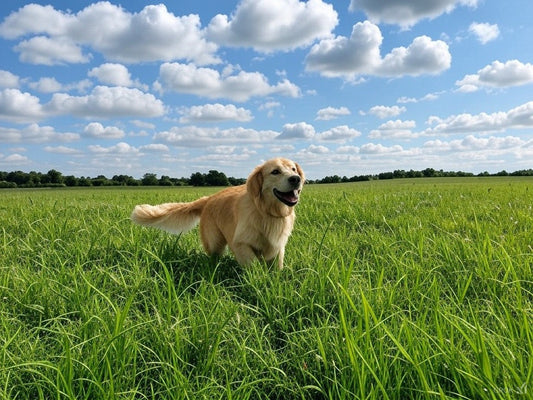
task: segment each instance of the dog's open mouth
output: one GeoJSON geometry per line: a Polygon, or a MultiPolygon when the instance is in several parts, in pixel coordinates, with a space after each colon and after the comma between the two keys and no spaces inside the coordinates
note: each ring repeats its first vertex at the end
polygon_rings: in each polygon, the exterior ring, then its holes
{"type": "Polygon", "coordinates": [[[299,197],[299,192],[298,190],[294,190],[286,192],[282,192],[274,188],[273,192],[274,194],[277,198],[279,200],[285,204],[290,207],[294,206],[298,203],[299,197]]]}

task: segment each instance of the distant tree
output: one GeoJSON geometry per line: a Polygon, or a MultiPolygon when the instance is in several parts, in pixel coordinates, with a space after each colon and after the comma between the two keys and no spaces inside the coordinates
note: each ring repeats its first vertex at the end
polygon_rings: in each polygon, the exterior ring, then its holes
{"type": "Polygon", "coordinates": [[[206,182],[205,181],[205,175],[199,172],[197,172],[192,174],[189,180],[190,185],[195,186],[205,186],[206,182]]]}
{"type": "Polygon", "coordinates": [[[85,187],[92,186],[92,182],[90,178],[84,177],[83,176],[78,179],[78,186],[83,186],[85,187]]]}
{"type": "Polygon", "coordinates": [[[98,175],[97,177],[91,179],[91,182],[92,186],[107,186],[112,184],[112,183],[106,176],[102,175],[98,175]]]}
{"type": "Polygon", "coordinates": [[[405,178],[406,176],[406,172],[403,170],[397,170],[393,171],[393,177],[396,178],[405,178]]]}
{"type": "Polygon", "coordinates": [[[424,177],[434,177],[436,176],[436,172],[435,169],[431,168],[427,168],[423,170],[422,173],[424,177]]]}
{"type": "Polygon", "coordinates": [[[229,182],[232,186],[236,186],[244,184],[246,181],[246,179],[242,178],[227,177],[229,182]]]}
{"type": "Polygon", "coordinates": [[[173,185],[172,181],[171,181],[169,176],[162,175],[158,182],[158,184],[161,186],[171,186],[173,185]]]}
{"type": "Polygon", "coordinates": [[[78,184],[78,180],[75,176],[71,175],[64,177],[64,182],[66,185],[67,186],[71,187],[79,185],[78,184]]]}
{"type": "Polygon", "coordinates": [[[224,173],[214,170],[210,170],[208,174],[206,175],[205,179],[206,185],[211,186],[229,186],[230,184],[228,179],[224,173]]]}
{"type": "Polygon", "coordinates": [[[15,183],[18,186],[22,186],[28,183],[29,179],[29,175],[21,171],[15,171],[11,172],[8,172],[6,181],[15,183]]]}
{"type": "Polygon", "coordinates": [[[49,177],[49,182],[55,184],[59,184],[63,183],[63,178],[62,173],[54,169],[52,169],[47,172],[47,176],[49,177]]]}
{"type": "Polygon", "coordinates": [[[159,182],[157,178],[157,175],[152,173],[145,173],[141,181],[141,184],[147,186],[156,186],[160,183],[159,182]]]}
{"type": "Polygon", "coordinates": [[[378,174],[378,179],[383,180],[393,179],[394,177],[393,172],[386,172],[378,174]]]}

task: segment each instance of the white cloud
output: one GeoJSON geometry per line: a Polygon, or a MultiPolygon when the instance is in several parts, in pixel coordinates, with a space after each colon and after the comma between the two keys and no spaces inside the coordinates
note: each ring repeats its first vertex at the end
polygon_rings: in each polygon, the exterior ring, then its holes
{"type": "Polygon", "coordinates": [[[397,103],[401,104],[412,103],[418,103],[424,101],[433,101],[439,98],[439,96],[444,92],[438,92],[436,93],[429,93],[419,98],[416,98],[403,96],[397,99],[397,103]]]}
{"type": "Polygon", "coordinates": [[[483,44],[485,44],[499,37],[500,33],[499,28],[497,24],[482,23],[478,23],[474,22],[469,27],[469,31],[476,36],[479,41],[483,44]]]}
{"type": "Polygon", "coordinates": [[[412,129],[416,127],[416,122],[411,120],[404,121],[400,120],[392,120],[380,125],[377,129],[371,131],[368,138],[374,139],[378,138],[389,139],[411,139],[419,136],[419,134],[413,133],[412,129]]]}
{"type": "Polygon", "coordinates": [[[396,76],[407,75],[416,76],[424,74],[437,74],[450,68],[451,62],[451,55],[447,44],[441,40],[434,41],[427,36],[421,36],[414,39],[412,43],[407,48],[403,47],[396,48],[386,55],[377,71],[379,75],[390,76],[396,76]]]}
{"type": "Polygon", "coordinates": [[[132,81],[131,75],[126,66],[115,63],[106,63],[92,69],[88,72],[88,76],[97,78],[100,82],[107,85],[129,87],[136,87],[146,91],[148,90],[148,86],[142,83],[137,79],[132,81]]]}
{"type": "Polygon", "coordinates": [[[19,89],[11,88],[0,90],[0,119],[16,122],[30,122],[39,120],[45,117],[45,115],[39,98],[34,96],[27,92],[21,92],[19,89]]]}
{"type": "Polygon", "coordinates": [[[461,80],[456,82],[456,86],[459,86],[458,91],[463,92],[471,92],[476,91],[482,88],[499,88],[517,86],[533,83],[533,64],[527,63],[523,63],[517,60],[511,60],[504,63],[497,60],[477,71],[477,74],[467,75],[461,80]]]}
{"type": "Polygon", "coordinates": [[[259,96],[264,96],[276,94],[293,97],[297,97],[301,94],[299,88],[286,79],[280,81],[277,85],[271,86],[268,82],[267,78],[261,73],[257,72],[248,72],[240,71],[237,75],[223,76],[216,70],[209,68],[199,68],[192,64],[168,63],[163,63],[160,68],[159,79],[154,86],[159,87],[163,90],[171,90],[179,92],[193,94],[210,98],[228,98],[235,101],[246,101],[252,97],[259,96]]]}
{"type": "Polygon", "coordinates": [[[437,74],[449,68],[451,64],[451,55],[447,44],[439,39],[435,41],[426,36],[417,37],[407,48],[403,47],[394,48],[391,52],[382,58],[380,52],[380,48],[383,38],[378,26],[368,21],[363,21],[354,25],[350,38],[341,36],[331,39],[324,39],[312,47],[306,58],[306,70],[319,72],[323,75],[329,77],[343,77],[347,79],[354,80],[357,75],[373,75],[391,77],[398,77],[406,75],[416,76],[424,74],[437,74]]]}
{"type": "Polygon", "coordinates": [[[363,145],[358,149],[361,154],[384,154],[402,152],[403,148],[399,145],[395,145],[388,147],[381,144],[368,143],[363,145]]]}
{"type": "Polygon", "coordinates": [[[144,145],[140,147],[141,152],[142,151],[158,153],[163,152],[168,152],[169,150],[168,146],[167,146],[163,144],[147,144],[149,145],[144,145]]]}
{"type": "Polygon", "coordinates": [[[396,0],[391,2],[390,0],[351,0],[349,7],[351,11],[362,9],[373,22],[377,23],[381,22],[400,25],[404,29],[411,27],[419,21],[426,18],[435,18],[444,13],[449,13],[454,9],[456,5],[463,5],[473,7],[477,6],[478,0],[396,0]]]}
{"type": "Polygon", "coordinates": [[[520,138],[511,136],[501,137],[496,137],[480,138],[472,135],[469,135],[462,139],[448,141],[436,140],[428,141],[423,145],[424,149],[433,153],[468,152],[492,151],[492,153],[514,148],[518,148],[526,146],[530,143],[520,138]]]}
{"type": "Polygon", "coordinates": [[[8,128],[0,127],[0,142],[14,143],[23,142],[37,143],[52,142],[71,142],[79,139],[80,135],[76,133],[64,133],[56,132],[54,127],[48,126],[40,126],[37,124],[33,123],[22,129],[8,128]]]}
{"type": "Polygon", "coordinates": [[[43,93],[52,93],[62,90],[62,85],[53,77],[42,77],[36,82],[32,82],[28,85],[33,89],[35,89],[43,93]]]}
{"type": "Polygon", "coordinates": [[[70,155],[81,154],[81,151],[78,150],[70,147],[64,146],[54,146],[56,147],[50,146],[44,146],[44,151],[55,154],[70,155]]]}
{"type": "Polygon", "coordinates": [[[115,145],[108,147],[104,147],[100,145],[93,145],[87,146],[90,152],[96,155],[118,155],[122,156],[129,155],[138,155],[140,150],[124,142],[120,142],[115,145]]]}
{"type": "Polygon", "coordinates": [[[361,132],[352,128],[350,128],[346,125],[341,125],[343,126],[338,126],[325,131],[318,134],[316,137],[320,140],[328,141],[345,142],[353,138],[361,136],[361,132]]]}
{"type": "Polygon", "coordinates": [[[9,167],[17,166],[26,165],[30,163],[30,160],[26,156],[16,153],[12,154],[8,155],[10,156],[2,157],[1,153],[0,155],[0,165],[6,165],[9,167]]]}
{"type": "Polygon", "coordinates": [[[281,139],[312,139],[315,135],[315,130],[313,126],[304,122],[300,122],[298,123],[288,123],[284,125],[281,133],[278,138],[281,139]]]}
{"type": "Polygon", "coordinates": [[[45,107],[48,112],[52,114],[70,114],[82,117],[99,117],[103,118],[128,116],[147,117],[162,116],[165,112],[164,106],[161,100],[155,98],[152,94],[146,93],[134,88],[98,86],[93,89],[90,95],[82,96],[73,96],[63,93],[58,93],[54,94],[50,102],[45,107]]]}
{"type": "Polygon", "coordinates": [[[240,2],[230,19],[225,15],[219,14],[212,19],[207,28],[208,37],[215,42],[226,45],[252,47],[257,51],[268,52],[279,50],[288,50],[308,45],[317,39],[328,37],[338,22],[337,14],[332,5],[325,3],[320,0],[311,0],[304,2],[293,0],[245,0],[240,2]]]}
{"type": "Polygon", "coordinates": [[[143,129],[155,130],[156,126],[155,124],[144,121],[138,120],[132,120],[131,123],[137,127],[143,129]]]}
{"type": "Polygon", "coordinates": [[[8,71],[4,70],[0,70],[0,88],[18,88],[19,86],[19,77],[16,75],[8,71]]]}
{"type": "Polygon", "coordinates": [[[331,107],[328,107],[318,110],[316,120],[330,120],[335,119],[341,116],[350,115],[350,112],[348,108],[344,107],[337,108],[331,107]]]}
{"type": "Polygon", "coordinates": [[[87,62],[89,57],[81,53],[81,46],[87,46],[101,53],[108,59],[122,62],[167,61],[182,59],[201,63],[214,63],[219,61],[215,54],[217,46],[205,39],[198,15],[176,16],[167,10],[164,4],[146,6],[138,13],[129,13],[121,7],[102,1],[90,5],[75,14],[66,13],[56,10],[51,6],[44,6],[29,4],[10,14],[0,26],[0,35],[8,40],[35,34],[44,34],[48,36],[35,36],[18,44],[15,49],[20,52],[23,61],[50,65],[54,64],[87,62]]]}
{"type": "Polygon", "coordinates": [[[394,106],[388,107],[390,106],[384,106],[380,105],[378,106],[373,106],[368,112],[368,113],[376,116],[381,119],[383,119],[393,117],[398,115],[406,111],[405,107],[394,106]]]}
{"type": "Polygon", "coordinates": [[[425,135],[435,135],[465,133],[477,132],[481,133],[500,132],[509,129],[533,128],[533,100],[514,108],[506,112],[502,111],[490,114],[482,113],[475,115],[466,113],[457,115],[453,115],[445,119],[437,117],[430,117],[427,122],[431,127],[427,129],[422,133],[425,135]]]}
{"type": "Polygon", "coordinates": [[[110,139],[116,139],[123,138],[125,135],[124,131],[116,127],[112,126],[105,127],[101,124],[97,122],[92,122],[85,126],[84,131],[84,136],[93,138],[110,139]]]}
{"type": "Polygon", "coordinates": [[[23,41],[14,47],[14,50],[20,53],[20,60],[25,63],[48,65],[48,66],[65,64],[70,63],[89,63],[90,57],[82,54],[81,47],[68,40],[60,38],[54,39],[43,36],[37,36],[23,41]]]}
{"type": "Polygon", "coordinates": [[[211,122],[234,121],[246,122],[251,121],[253,117],[250,111],[244,108],[239,107],[239,108],[232,104],[224,105],[217,103],[213,104],[207,104],[199,106],[193,106],[189,108],[185,108],[179,112],[184,115],[178,120],[182,123],[201,122],[211,122]]]}
{"type": "Polygon", "coordinates": [[[185,126],[183,127],[174,127],[167,131],[159,132],[154,135],[154,141],[160,141],[171,145],[183,147],[200,147],[218,145],[253,143],[260,143],[271,140],[280,134],[274,131],[259,131],[252,129],[246,129],[241,127],[226,129],[221,129],[217,127],[209,127],[185,126]]]}
{"type": "Polygon", "coordinates": [[[90,80],[86,79],[68,84],[63,84],[57,81],[55,77],[41,77],[38,81],[34,82],[29,82],[28,85],[29,87],[38,91],[42,93],[54,93],[60,91],[69,91],[73,89],[79,92],[85,92],[92,84],[90,80]]]}

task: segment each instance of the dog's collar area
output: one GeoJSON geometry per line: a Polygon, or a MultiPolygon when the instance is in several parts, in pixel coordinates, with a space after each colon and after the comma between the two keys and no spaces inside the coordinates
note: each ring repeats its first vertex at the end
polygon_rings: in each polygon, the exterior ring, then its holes
{"type": "Polygon", "coordinates": [[[299,198],[299,195],[298,190],[294,190],[286,192],[282,192],[274,188],[273,192],[277,199],[279,200],[286,205],[290,207],[291,207],[295,206],[298,202],[299,198]]]}

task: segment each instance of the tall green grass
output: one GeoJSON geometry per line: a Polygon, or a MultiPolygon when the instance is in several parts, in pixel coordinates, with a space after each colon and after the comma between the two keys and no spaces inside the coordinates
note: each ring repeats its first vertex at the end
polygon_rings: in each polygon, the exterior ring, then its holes
{"type": "Polygon", "coordinates": [[[493,178],[488,179],[423,179],[334,185],[306,186],[297,213],[297,224],[286,251],[286,268],[279,272],[258,262],[249,268],[240,268],[229,254],[214,265],[202,252],[196,231],[179,237],[130,224],[129,214],[134,204],[192,200],[215,189],[169,188],[148,189],[0,190],[0,399],[529,399],[533,398],[533,179],[493,178]]]}

